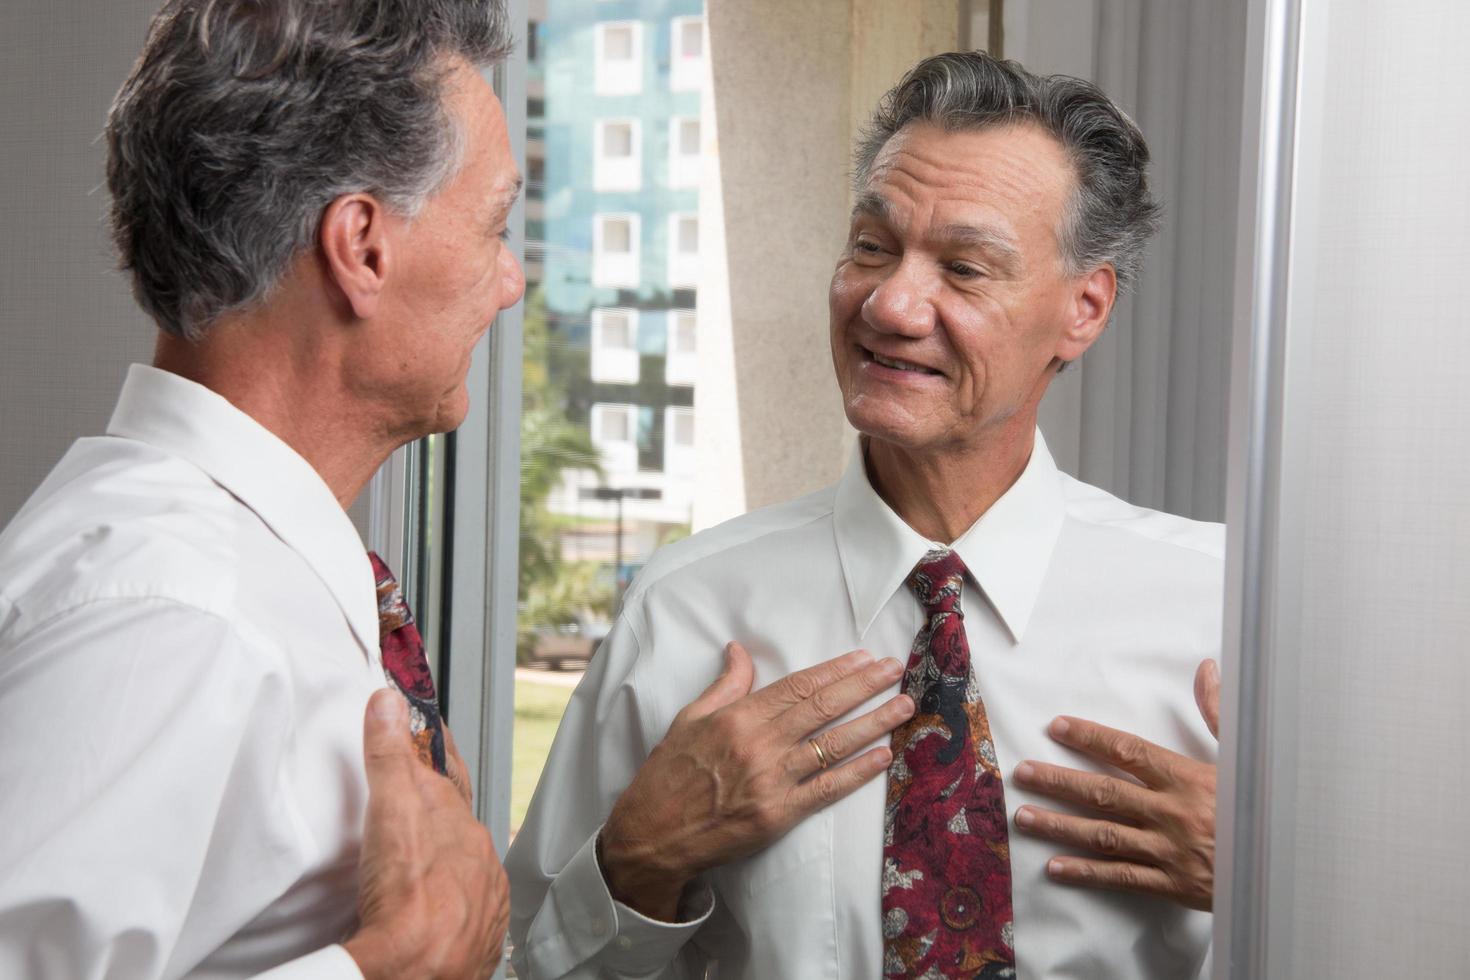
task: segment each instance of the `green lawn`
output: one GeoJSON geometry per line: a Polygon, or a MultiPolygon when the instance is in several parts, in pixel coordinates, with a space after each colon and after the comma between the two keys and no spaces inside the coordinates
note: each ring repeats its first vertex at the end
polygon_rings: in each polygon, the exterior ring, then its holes
{"type": "Polygon", "coordinates": [[[521,681],[516,684],[515,694],[511,818],[511,832],[516,834],[523,821],[536,785],[550,750],[555,732],[573,692],[571,688],[554,685],[521,681]]]}

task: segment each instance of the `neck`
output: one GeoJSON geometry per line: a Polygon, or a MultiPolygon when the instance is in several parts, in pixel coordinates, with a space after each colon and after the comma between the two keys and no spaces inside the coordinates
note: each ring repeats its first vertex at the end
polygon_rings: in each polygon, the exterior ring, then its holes
{"type": "Polygon", "coordinates": [[[1034,447],[1034,413],[1024,418],[1015,418],[999,432],[973,446],[936,452],[910,450],[885,441],[864,437],[865,457],[869,479],[877,493],[913,530],[932,541],[950,545],[968,530],[1015,483],[1025,469],[1034,447]]]}
{"type": "Polygon", "coordinates": [[[321,343],[302,342],[313,331],[297,329],[258,315],[214,323],[203,339],[194,343],[160,333],[153,366],[187,378],[216,392],[292,448],[317,471],[344,509],[348,509],[389,454],[401,443],[369,408],[353,398],[343,379],[340,363],[321,343]]]}

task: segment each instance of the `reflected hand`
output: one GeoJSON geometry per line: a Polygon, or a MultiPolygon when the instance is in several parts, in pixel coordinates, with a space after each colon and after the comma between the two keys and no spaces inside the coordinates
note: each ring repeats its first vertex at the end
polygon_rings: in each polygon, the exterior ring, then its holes
{"type": "Polygon", "coordinates": [[[809,740],[812,734],[899,680],[904,666],[891,658],[875,663],[866,651],[856,651],[792,674],[750,695],[754,674],[749,654],[736,642],[726,647],[726,669],[716,681],[676,716],[664,740],[656,747],[613,808],[599,840],[601,864],[613,897],[655,919],[674,921],[682,889],[700,872],[755,853],[775,841],[805,817],[845,796],[887,769],[892,756],[888,746],[875,747],[841,766],[836,764],[907,720],[915,710],[911,699],[901,694],[872,711],[817,736],[820,756],[809,740]]]}
{"type": "Polygon", "coordinates": [[[409,733],[408,705],[398,693],[384,688],[369,700],[365,723],[364,745],[369,797],[359,871],[358,932],[343,944],[367,980],[410,977],[438,980],[478,980],[491,974],[501,958],[509,911],[508,883],[487,831],[475,818],[468,802],[468,783],[463,760],[452,750],[450,772],[459,771],[464,782],[446,780],[420,760],[409,733]]]}
{"type": "MultiPolygon", "coordinates": [[[[1059,742],[1125,772],[1134,779],[1085,772],[1034,761],[1023,762],[1015,771],[1018,783],[1033,791],[1095,811],[1101,818],[1081,817],[1027,805],[1017,809],[1016,824],[1024,833],[1099,855],[1104,859],[1058,856],[1047,863],[1048,874],[1058,882],[1146,893],[1165,897],[1191,908],[1207,911],[1212,908],[1215,823],[1216,767],[1169,750],[1134,735],[1080,719],[1059,716],[1048,731],[1059,742]]],[[[1195,700],[1211,732],[1218,738],[1220,677],[1214,660],[1202,661],[1195,677],[1195,700]]]]}

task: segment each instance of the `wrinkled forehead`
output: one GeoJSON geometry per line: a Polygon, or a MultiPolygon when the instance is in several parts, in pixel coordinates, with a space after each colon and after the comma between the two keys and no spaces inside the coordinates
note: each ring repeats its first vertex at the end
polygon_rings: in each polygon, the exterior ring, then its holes
{"type": "Polygon", "coordinates": [[[881,148],[854,198],[854,215],[874,215],[891,223],[904,219],[943,223],[960,221],[1001,229],[1011,237],[1026,237],[1028,229],[1054,240],[1075,182],[1073,166],[1060,142],[1033,123],[999,123],[973,129],[948,130],[924,120],[904,126],[881,148]]]}

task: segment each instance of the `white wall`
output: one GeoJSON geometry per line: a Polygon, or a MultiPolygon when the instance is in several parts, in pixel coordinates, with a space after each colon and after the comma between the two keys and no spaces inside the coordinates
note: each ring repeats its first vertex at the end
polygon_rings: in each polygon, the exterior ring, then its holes
{"type": "MultiPolygon", "coordinates": [[[[1281,284],[1275,339],[1243,319],[1240,339],[1256,341],[1241,373],[1241,457],[1232,472],[1232,631],[1239,689],[1228,697],[1242,723],[1225,734],[1238,771],[1222,802],[1235,852],[1223,865],[1217,904],[1230,918],[1232,961],[1218,960],[1218,977],[1464,977],[1470,957],[1470,725],[1470,338],[1463,290],[1470,249],[1466,159],[1470,154],[1469,8],[1460,0],[1430,0],[1394,6],[1368,0],[1257,0],[1257,22],[1269,25],[1272,12],[1302,10],[1300,48],[1284,43],[1286,65],[1300,61],[1300,93],[1287,90],[1273,102],[1299,118],[1285,130],[1284,206],[1249,215],[1243,229],[1266,262],[1243,283],[1258,316],[1272,309],[1271,277],[1281,284]],[[1285,246],[1275,262],[1267,250],[1274,240],[1285,246]]],[[[1256,185],[1269,200],[1270,179],[1256,185]]]]}
{"type": "Polygon", "coordinates": [[[135,307],[126,280],[115,271],[105,229],[104,148],[99,139],[111,99],[141,48],[148,21],[159,0],[11,0],[0,5],[0,284],[0,526],[8,521],[76,436],[102,432],[129,362],[150,358],[154,333],[151,324],[135,307]]]}

